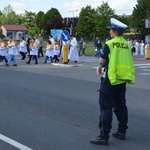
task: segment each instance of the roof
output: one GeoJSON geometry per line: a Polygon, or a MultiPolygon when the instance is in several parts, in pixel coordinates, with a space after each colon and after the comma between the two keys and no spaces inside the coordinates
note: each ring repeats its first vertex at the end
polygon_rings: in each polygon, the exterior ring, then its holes
{"type": "Polygon", "coordinates": [[[28,29],[23,25],[9,25],[11,24],[7,25],[6,24],[1,26],[2,28],[2,26],[8,31],[28,31],[28,29]]]}

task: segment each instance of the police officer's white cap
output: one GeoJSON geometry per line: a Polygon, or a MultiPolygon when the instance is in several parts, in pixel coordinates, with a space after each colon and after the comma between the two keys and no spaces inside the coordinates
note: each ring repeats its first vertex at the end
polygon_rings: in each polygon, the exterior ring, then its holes
{"type": "Polygon", "coordinates": [[[128,26],[120,21],[114,18],[111,18],[110,20],[111,24],[110,24],[109,28],[112,28],[120,32],[124,32],[124,31],[128,26]]]}

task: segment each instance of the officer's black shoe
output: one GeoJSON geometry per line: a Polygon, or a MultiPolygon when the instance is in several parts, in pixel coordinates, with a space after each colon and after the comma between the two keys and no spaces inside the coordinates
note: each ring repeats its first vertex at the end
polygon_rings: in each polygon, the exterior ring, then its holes
{"type": "Polygon", "coordinates": [[[112,136],[121,140],[125,140],[126,139],[125,134],[119,133],[118,131],[113,133],[112,132],[112,136]]]}
{"type": "Polygon", "coordinates": [[[106,146],[110,145],[109,144],[108,140],[104,139],[101,139],[100,136],[98,136],[96,137],[91,139],[90,142],[92,144],[101,145],[106,146]]]}

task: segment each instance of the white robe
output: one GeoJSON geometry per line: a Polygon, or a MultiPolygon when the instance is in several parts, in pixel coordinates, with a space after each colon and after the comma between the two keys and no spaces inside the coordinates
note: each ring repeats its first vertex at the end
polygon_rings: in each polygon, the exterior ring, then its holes
{"type": "Polygon", "coordinates": [[[136,42],[135,47],[136,51],[135,51],[134,55],[137,56],[139,55],[138,51],[139,49],[139,44],[140,43],[136,42]]]}
{"type": "Polygon", "coordinates": [[[16,46],[11,46],[13,47],[8,47],[8,53],[11,55],[18,55],[18,50],[16,46]]]}
{"type": "Polygon", "coordinates": [[[46,56],[51,57],[53,58],[54,56],[54,49],[51,49],[47,47],[46,50],[46,56]]]}
{"type": "Polygon", "coordinates": [[[50,40],[52,45],[56,44],[55,43],[55,40],[52,38],[48,39],[50,40]]]}
{"type": "Polygon", "coordinates": [[[6,48],[7,47],[0,47],[0,56],[6,56],[7,55],[6,48]]]}
{"type": "Polygon", "coordinates": [[[19,47],[19,51],[22,52],[26,53],[27,52],[27,48],[25,42],[26,41],[22,41],[21,43],[20,41],[19,47]]]}
{"type": "Polygon", "coordinates": [[[31,49],[30,50],[30,55],[38,56],[36,55],[38,55],[38,48],[36,47],[31,49]]]}
{"type": "Polygon", "coordinates": [[[145,47],[144,48],[144,43],[140,43],[140,55],[144,55],[144,51],[145,47]]]}
{"type": "Polygon", "coordinates": [[[70,43],[71,47],[70,45],[70,50],[68,59],[74,61],[78,61],[79,59],[79,57],[77,47],[77,41],[75,37],[74,36],[70,43]]]}

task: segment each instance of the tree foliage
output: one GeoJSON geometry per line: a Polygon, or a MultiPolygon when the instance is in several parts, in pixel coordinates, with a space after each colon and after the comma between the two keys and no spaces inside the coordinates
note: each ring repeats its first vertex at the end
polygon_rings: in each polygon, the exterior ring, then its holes
{"type": "Polygon", "coordinates": [[[45,31],[48,33],[50,33],[50,30],[53,29],[58,29],[62,28],[63,24],[62,26],[62,17],[58,10],[56,8],[52,8],[46,12],[45,17],[43,17],[43,19],[45,26],[45,31]]]}
{"type": "Polygon", "coordinates": [[[39,30],[42,30],[44,26],[44,23],[45,19],[43,19],[45,14],[43,11],[39,11],[35,17],[34,22],[35,20],[36,25],[41,29],[39,30]]]}
{"type": "Polygon", "coordinates": [[[5,9],[3,10],[1,15],[0,16],[1,24],[18,24],[18,16],[13,10],[11,6],[12,5],[9,5],[3,8],[5,9]]]}
{"type": "Polygon", "coordinates": [[[94,9],[91,8],[91,6],[86,6],[86,7],[81,9],[81,12],[80,12],[77,26],[76,31],[78,34],[78,36],[87,37],[92,37],[94,32],[95,32],[96,29],[95,28],[94,18],[95,14],[96,13],[94,9]]]}
{"type": "Polygon", "coordinates": [[[147,33],[147,29],[145,29],[145,19],[149,19],[148,18],[150,19],[150,6],[149,8],[150,4],[150,1],[148,0],[137,0],[137,3],[133,10],[131,23],[132,27],[137,28],[137,31],[140,31],[138,30],[142,31],[143,34],[146,34],[147,33]]]}
{"type": "Polygon", "coordinates": [[[97,7],[96,10],[95,19],[94,19],[96,30],[95,34],[104,38],[107,38],[105,37],[109,35],[109,33],[107,27],[109,26],[110,22],[110,18],[115,17],[115,19],[117,15],[116,15],[114,10],[110,8],[110,5],[109,7],[108,2],[103,2],[102,5],[97,7]]]}
{"type": "Polygon", "coordinates": [[[36,14],[36,13],[29,11],[26,10],[25,13],[24,18],[25,24],[28,28],[31,27],[35,26],[35,21],[34,21],[36,14]]]}
{"type": "Polygon", "coordinates": [[[30,28],[28,32],[29,35],[33,37],[37,36],[40,32],[41,34],[40,29],[40,28],[36,26],[35,26],[31,28],[30,28]]]}

